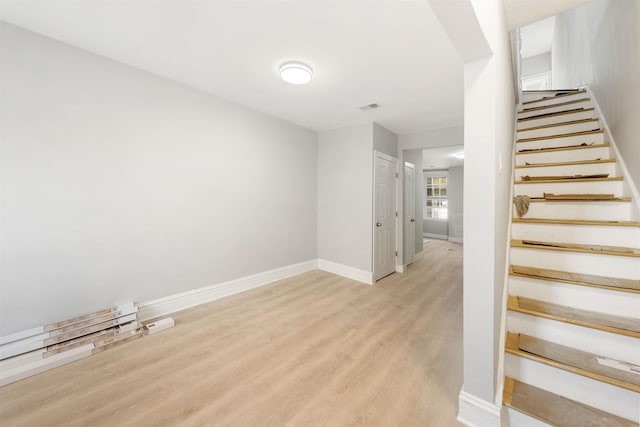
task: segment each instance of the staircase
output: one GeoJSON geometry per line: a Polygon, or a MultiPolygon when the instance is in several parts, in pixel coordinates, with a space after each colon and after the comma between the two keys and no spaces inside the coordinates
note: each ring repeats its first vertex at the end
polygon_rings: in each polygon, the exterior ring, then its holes
{"type": "Polygon", "coordinates": [[[515,212],[512,220],[507,312],[507,329],[503,402],[507,426],[638,426],[640,421],[640,223],[630,187],[625,181],[608,135],[586,90],[567,90],[544,92],[525,92],[523,107],[518,116],[513,195],[529,196],[518,202],[529,203],[527,212],[519,218],[515,212]]]}

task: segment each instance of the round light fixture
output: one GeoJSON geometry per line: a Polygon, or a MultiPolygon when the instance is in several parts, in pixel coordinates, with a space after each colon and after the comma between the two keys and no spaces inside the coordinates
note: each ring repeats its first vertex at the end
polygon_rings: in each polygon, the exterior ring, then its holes
{"type": "Polygon", "coordinates": [[[280,75],[283,80],[288,83],[298,85],[305,84],[311,81],[313,73],[312,69],[308,66],[304,64],[295,62],[289,62],[284,64],[280,68],[280,75]]]}
{"type": "Polygon", "coordinates": [[[464,159],[464,152],[457,152],[459,153],[455,153],[454,156],[459,159],[464,159]]]}

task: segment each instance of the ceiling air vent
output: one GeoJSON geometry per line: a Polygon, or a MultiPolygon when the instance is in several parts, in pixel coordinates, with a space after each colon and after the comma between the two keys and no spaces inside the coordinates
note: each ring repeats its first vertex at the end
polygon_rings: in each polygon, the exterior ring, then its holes
{"type": "Polygon", "coordinates": [[[377,103],[368,103],[370,104],[366,104],[359,107],[359,109],[364,111],[374,109],[380,108],[381,106],[377,103]]]}

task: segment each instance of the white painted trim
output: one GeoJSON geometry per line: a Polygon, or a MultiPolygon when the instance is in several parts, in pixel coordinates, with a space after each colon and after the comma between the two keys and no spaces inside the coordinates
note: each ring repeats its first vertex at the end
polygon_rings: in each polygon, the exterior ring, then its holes
{"type": "Polygon", "coordinates": [[[448,235],[441,234],[427,233],[423,233],[423,237],[439,239],[446,240],[450,239],[448,235]]]}
{"type": "Polygon", "coordinates": [[[462,390],[459,395],[459,408],[457,420],[463,424],[470,427],[500,427],[501,423],[500,418],[500,407],[488,402],[462,390]]]}
{"type": "Polygon", "coordinates": [[[640,193],[636,185],[633,181],[624,161],[619,151],[607,122],[595,96],[589,86],[585,85],[580,88],[586,89],[588,98],[592,101],[596,116],[600,121],[605,131],[606,138],[605,141],[610,143],[611,148],[614,150],[614,156],[624,176],[624,185],[629,187],[633,200],[631,205],[635,207],[635,212],[632,216],[631,220],[636,220],[640,218],[640,193]]]}
{"type": "Polygon", "coordinates": [[[17,381],[74,361],[90,356],[94,347],[92,343],[71,349],[44,359],[37,359],[10,369],[3,369],[0,373],[0,387],[17,381]]]}
{"type": "Polygon", "coordinates": [[[142,322],[154,318],[166,315],[198,305],[262,286],[318,268],[316,259],[286,266],[244,277],[213,285],[192,290],[144,302],[138,304],[138,320],[142,322]]]}
{"type": "Polygon", "coordinates": [[[407,265],[396,264],[396,269],[395,271],[399,273],[404,273],[407,269],[407,265]]]}
{"type": "MultiPolygon", "coordinates": [[[[500,311],[501,309],[500,331],[499,342],[497,350],[498,352],[498,361],[496,373],[497,374],[496,383],[496,394],[494,398],[495,403],[499,404],[502,400],[504,385],[505,346],[506,342],[507,324],[507,305],[509,278],[509,271],[511,263],[510,258],[511,251],[510,246],[512,235],[512,227],[511,227],[513,216],[513,203],[510,204],[508,219],[508,224],[505,250],[506,250],[503,280],[503,290],[500,311]]],[[[514,188],[516,157],[517,123],[517,112],[518,106],[515,106],[514,122],[512,156],[512,163],[510,181],[510,188],[509,201],[512,201],[514,196],[514,188]]]]}
{"type": "Polygon", "coordinates": [[[448,237],[448,241],[453,242],[459,243],[463,243],[463,238],[453,237],[448,237]]]}
{"type": "Polygon", "coordinates": [[[317,268],[321,270],[335,274],[370,285],[373,285],[373,272],[370,272],[362,270],[349,266],[322,259],[317,259],[317,268]]]}

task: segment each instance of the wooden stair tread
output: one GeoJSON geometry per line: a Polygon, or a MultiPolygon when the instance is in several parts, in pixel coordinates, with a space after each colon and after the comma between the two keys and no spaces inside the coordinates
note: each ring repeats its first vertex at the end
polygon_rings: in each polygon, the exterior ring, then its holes
{"type": "Polygon", "coordinates": [[[557,95],[544,97],[536,100],[528,101],[522,103],[523,105],[550,100],[556,99],[568,96],[575,95],[579,93],[586,93],[586,90],[582,89],[578,89],[580,90],[562,91],[558,91],[562,93],[557,95]]]}
{"type": "Polygon", "coordinates": [[[587,97],[579,99],[570,101],[568,101],[554,104],[545,106],[535,107],[524,109],[518,112],[519,113],[527,113],[535,111],[538,111],[546,109],[569,105],[590,101],[590,98],[587,97]]]}
{"type": "Polygon", "coordinates": [[[640,280],[616,278],[555,270],[513,265],[510,268],[510,275],[542,280],[548,280],[566,283],[600,288],[627,292],[636,293],[640,293],[640,280]]]}
{"type": "Polygon", "coordinates": [[[544,125],[537,126],[526,128],[517,129],[517,132],[522,132],[534,130],[544,129],[563,126],[578,124],[593,122],[597,122],[600,120],[597,118],[591,118],[589,119],[583,119],[563,122],[544,125]]]}
{"type": "Polygon", "coordinates": [[[636,373],[611,367],[600,363],[598,359],[607,359],[604,357],[526,335],[509,332],[506,341],[506,351],[511,354],[526,358],[593,379],[640,393],[640,372],[636,373]]]}
{"type": "Polygon", "coordinates": [[[601,144],[581,145],[566,146],[545,148],[525,150],[516,151],[516,155],[520,155],[540,153],[549,152],[561,151],[572,150],[589,149],[596,148],[603,148],[610,147],[610,143],[605,143],[601,144]]]}
{"type": "Polygon", "coordinates": [[[539,115],[525,118],[520,118],[516,121],[523,122],[531,120],[545,118],[558,116],[577,113],[591,111],[595,109],[592,107],[588,108],[579,108],[558,112],[539,115]]]}
{"type": "Polygon", "coordinates": [[[589,194],[584,194],[585,198],[562,199],[561,197],[556,198],[534,197],[529,197],[529,202],[532,203],[546,202],[551,203],[564,203],[571,202],[591,203],[614,202],[627,202],[627,203],[631,201],[631,197],[609,197],[597,199],[595,198],[588,198],[585,196],[593,196],[589,194]]]}
{"type": "Polygon", "coordinates": [[[608,255],[636,257],[640,257],[640,248],[632,248],[617,246],[610,246],[556,242],[552,242],[529,240],[511,240],[511,246],[514,247],[527,248],[545,250],[549,250],[567,252],[573,252],[608,255]]]}
{"type": "Polygon", "coordinates": [[[615,163],[617,159],[613,158],[608,159],[599,159],[591,160],[575,161],[559,162],[539,163],[520,165],[515,165],[515,169],[524,168],[548,167],[553,166],[563,166],[586,165],[592,164],[611,163],[615,163]]]}
{"type": "Polygon", "coordinates": [[[513,218],[511,222],[524,223],[549,224],[580,225],[609,226],[636,227],[640,227],[640,222],[628,221],[617,221],[613,220],[609,221],[601,220],[585,220],[563,219],[541,218],[513,218]]]}
{"type": "Polygon", "coordinates": [[[582,182],[605,181],[623,181],[623,177],[589,178],[576,178],[568,177],[565,179],[558,179],[536,180],[519,180],[515,181],[515,184],[529,184],[552,183],[582,182]]]}
{"type": "Polygon", "coordinates": [[[586,427],[638,427],[637,423],[560,396],[550,392],[510,378],[506,376],[503,397],[503,404],[544,422],[561,427],[577,426],[586,427]]]}
{"type": "Polygon", "coordinates": [[[595,129],[597,130],[584,131],[561,134],[546,136],[526,138],[519,139],[515,142],[520,143],[545,140],[563,138],[577,136],[586,136],[591,135],[602,134],[605,132],[601,129],[595,129]]]}
{"type": "Polygon", "coordinates": [[[640,319],[634,319],[564,306],[523,297],[510,295],[508,298],[507,309],[516,312],[563,322],[585,327],[637,338],[640,338],[640,319]]]}

